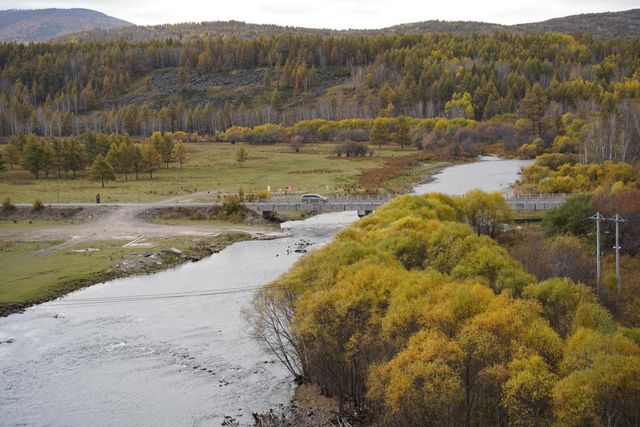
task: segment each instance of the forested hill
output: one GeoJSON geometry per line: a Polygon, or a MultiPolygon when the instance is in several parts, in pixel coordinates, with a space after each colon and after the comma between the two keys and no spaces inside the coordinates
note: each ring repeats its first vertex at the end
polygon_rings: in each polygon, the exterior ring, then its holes
{"type": "Polygon", "coordinates": [[[80,31],[99,29],[111,29],[133,25],[130,23],[92,10],[75,8],[77,9],[49,9],[27,10],[8,10],[0,11],[0,41],[8,41],[29,42],[46,41],[63,35],[80,31]]]}
{"type": "Polygon", "coordinates": [[[577,15],[543,21],[536,23],[531,23],[512,26],[513,29],[523,32],[536,32],[581,33],[590,34],[598,38],[603,39],[626,37],[636,37],[640,36],[640,9],[633,9],[628,11],[577,15]]]}
{"type": "Polygon", "coordinates": [[[361,30],[355,29],[342,31],[327,29],[316,29],[274,25],[252,24],[235,21],[222,21],[195,23],[169,24],[150,26],[131,26],[117,29],[85,30],[61,37],[62,40],[78,39],[97,40],[109,40],[122,39],[143,41],[150,40],[176,39],[180,40],[199,39],[214,36],[230,36],[247,39],[288,34],[328,36],[347,35],[405,34],[442,33],[466,35],[475,34],[491,34],[497,31],[511,32],[516,34],[551,32],[588,34],[600,39],[608,39],[640,35],[640,8],[626,11],[577,15],[553,19],[541,22],[513,25],[509,26],[484,22],[442,21],[433,20],[399,25],[375,30],[361,30]]]}
{"type": "Polygon", "coordinates": [[[566,34],[577,33],[588,34],[600,39],[610,39],[624,37],[640,37],[640,8],[625,11],[574,15],[538,22],[513,25],[509,26],[496,24],[476,22],[461,22],[429,21],[400,25],[380,30],[384,32],[411,33],[451,33],[456,34],[489,33],[497,31],[506,31],[520,34],[553,32],[566,34]]]}
{"type": "MultiPolygon", "coordinates": [[[[157,130],[194,132],[211,135],[235,125],[254,126],[272,122],[287,125],[306,119],[339,120],[343,119],[408,116],[419,118],[442,117],[484,120],[501,117],[528,118],[532,131],[550,144],[560,128],[563,115],[571,112],[586,120],[590,114],[602,108],[611,111],[618,100],[640,98],[640,39],[597,40],[590,37],[546,33],[521,35],[500,32],[492,35],[472,35],[429,34],[321,37],[306,35],[269,36],[250,40],[228,37],[215,37],[198,40],[172,40],[137,42],[114,41],[23,44],[0,44],[0,135],[37,134],[56,136],[75,134],[88,130],[147,135],[157,130]]],[[[620,123],[635,123],[624,118],[620,123]]]]}
{"type": "Polygon", "coordinates": [[[343,30],[323,29],[273,25],[269,24],[254,24],[237,21],[216,21],[196,23],[167,24],[152,26],[135,26],[111,30],[94,30],[75,33],[60,37],[60,41],[73,40],[82,40],[105,41],[123,39],[134,41],[165,40],[170,38],[176,40],[192,40],[213,37],[227,36],[243,39],[254,39],[268,36],[293,35],[318,36],[333,36],[348,35],[365,36],[395,34],[410,34],[441,33],[467,35],[472,34],[490,34],[499,30],[508,31],[510,27],[498,24],[476,22],[431,20],[417,23],[402,24],[382,29],[355,29],[343,30]]]}

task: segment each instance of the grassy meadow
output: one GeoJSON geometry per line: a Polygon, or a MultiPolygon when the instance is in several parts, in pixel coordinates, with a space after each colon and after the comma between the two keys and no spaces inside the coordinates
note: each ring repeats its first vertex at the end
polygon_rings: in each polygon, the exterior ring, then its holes
{"type": "Polygon", "coordinates": [[[127,241],[101,241],[85,242],[46,254],[42,252],[63,242],[56,241],[36,242],[0,242],[0,269],[3,273],[3,278],[0,282],[0,317],[20,308],[52,299],[85,286],[132,274],[140,274],[166,268],[182,262],[183,260],[161,251],[174,247],[191,256],[200,256],[202,247],[214,247],[220,249],[230,243],[248,238],[247,234],[227,233],[216,237],[181,237],[150,240],[150,247],[126,246],[127,241]],[[121,266],[120,262],[134,255],[138,259],[143,259],[145,254],[159,254],[162,265],[133,265],[127,268],[121,266]]]}
{"type": "MultiPolygon", "coordinates": [[[[88,179],[85,174],[74,179],[50,177],[36,180],[26,171],[17,168],[0,173],[0,195],[2,199],[9,197],[13,203],[32,203],[36,198],[45,203],[93,202],[96,194],[100,192],[103,202],[146,202],[166,199],[195,192],[223,192],[237,192],[241,187],[246,193],[266,190],[268,185],[273,190],[291,187],[296,191],[336,194],[363,189],[363,183],[359,182],[363,172],[382,168],[392,159],[405,156],[415,156],[415,151],[390,148],[379,150],[375,147],[373,156],[364,158],[338,158],[334,156],[335,144],[305,144],[297,154],[286,144],[264,146],[244,145],[248,153],[248,158],[241,166],[235,159],[239,144],[218,143],[188,144],[188,160],[181,169],[176,162],[168,169],[159,169],[150,180],[147,173],[140,174],[138,181],[132,174],[126,182],[121,175],[116,181],[107,182],[105,188],[101,188],[100,183],[88,179]]],[[[415,170],[407,168],[381,185],[381,191],[399,191],[410,182],[416,181],[429,172],[428,168],[420,167],[415,170]]]]}

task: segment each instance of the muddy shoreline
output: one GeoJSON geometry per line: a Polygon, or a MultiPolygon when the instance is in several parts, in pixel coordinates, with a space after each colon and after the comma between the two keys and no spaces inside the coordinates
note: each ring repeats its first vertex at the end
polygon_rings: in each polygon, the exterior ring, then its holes
{"type": "MultiPolygon", "coordinates": [[[[311,384],[299,384],[296,389],[293,397],[288,404],[270,410],[262,414],[252,414],[257,426],[284,427],[309,427],[346,425],[343,419],[339,419],[338,415],[339,411],[339,405],[335,398],[322,395],[318,386],[311,384]]],[[[226,425],[234,425],[232,422],[226,425]]]]}

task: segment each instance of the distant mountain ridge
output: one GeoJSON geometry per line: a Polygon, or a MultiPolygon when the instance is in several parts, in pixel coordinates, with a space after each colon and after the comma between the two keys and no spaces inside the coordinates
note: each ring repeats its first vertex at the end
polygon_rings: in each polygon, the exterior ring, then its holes
{"type": "Polygon", "coordinates": [[[351,29],[345,30],[320,29],[264,24],[253,24],[237,21],[218,21],[195,23],[167,24],[151,26],[133,26],[117,29],[84,31],[62,37],[63,40],[75,39],[102,40],[127,39],[127,40],[196,39],[212,36],[231,36],[248,39],[257,37],[287,34],[307,34],[324,36],[353,34],[358,35],[428,33],[445,33],[466,35],[471,34],[491,34],[497,31],[503,31],[521,34],[526,33],[556,32],[561,33],[581,33],[588,34],[600,39],[608,39],[624,37],[640,37],[640,9],[632,9],[626,11],[584,14],[552,19],[540,22],[511,25],[469,21],[444,21],[434,20],[403,24],[380,29],[366,30],[351,29]]]}
{"type": "Polygon", "coordinates": [[[640,37],[640,8],[619,12],[611,12],[574,15],[561,18],[556,18],[540,22],[515,25],[511,27],[522,32],[548,32],[571,33],[573,32],[591,34],[598,38],[609,39],[629,36],[634,37],[640,37]]]}
{"type": "Polygon", "coordinates": [[[107,30],[134,25],[126,21],[121,20],[93,10],[76,8],[72,9],[51,9],[21,10],[17,9],[0,11],[0,41],[34,42],[45,41],[71,33],[82,31],[98,29],[107,30]]]}
{"type": "Polygon", "coordinates": [[[565,33],[578,33],[589,34],[600,39],[608,39],[626,37],[640,37],[640,9],[632,9],[626,11],[582,14],[550,19],[538,22],[510,25],[468,21],[427,21],[397,25],[380,30],[384,32],[411,33],[449,33],[460,34],[481,33],[485,34],[497,31],[503,31],[521,34],[528,33],[542,33],[546,32],[565,33]]]}
{"type": "Polygon", "coordinates": [[[254,24],[237,21],[215,21],[195,23],[166,24],[150,26],[137,26],[126,21],[111,17],[100,12],[87,9],[38,9],[36,10],[10,10],[0,11],[0,41],[13,41],[24,42],[58,40],[107,40],[124,39],[128,40],[195,39],[217,36],[230,36],[249,39],[253,38],[286,34],[308,34],[321,36],[342,35],[408,34],[443,33],[466,35],[473,34],[490,34],[500,31],[522,34],[547,32],[587,34],[600,39],[640,36],[640,9],[633,9],[625,11],[573,15],[539,22],[511,25],[469,21],[447,21],[433,20],[402,24],[379,29],[362,30],[358,29],[341,30],[321,29],[265,24],[254,24]]]}

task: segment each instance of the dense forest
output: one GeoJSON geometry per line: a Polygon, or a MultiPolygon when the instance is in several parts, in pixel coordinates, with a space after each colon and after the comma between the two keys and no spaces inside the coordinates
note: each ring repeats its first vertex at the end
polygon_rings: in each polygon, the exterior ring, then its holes
{"type": "Polygon", "coordinates": [[[140,42],[73,42],[25,45],[10,43],[0,44],[0,135],[15,135],[29,133],[52,136],[77,135],[87,130],[147,136],[156,131],[185,131],[211,135],[235,125],[252,126],[268,123],[287,125],[306,119],[374,118],[380,116],[442,117],[475,119],[529,120],[530,133],[552,143],[564,114],[570,113],[585,121],[618,116],[617,123],[632,124],[639,114],[636,100],[640,93],[640,38],[600,41],[589,37],[553,34],[525,35],[498,33],[491,35],[462,36],[441,34],[411,35],[339,36],[282,35],[254,38],[214,37],[189,41],[168,40],[140,42]],[[627,109],[618,111],[626,101],[627,109]]]}
{"type": "Polygon", "coordinates": [[[324,393],[339,398],[341,414],[376,425],[636,425],[640,419],[640,330],[620,326],[600,303],[591,288],[563,277],[539,281],[524,271],[521,265],[487,235],[493,231],[482,226],[487,209],[497,214],[502,211],[500,197],[476,191],[456,200],[443,195],[402,196],[337,235],[333,242],[300,260],[289,273],[261,290],[254,300],[254,311],[250,318],[255,335],[302,381],[317,382],[324,393]]]}

